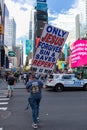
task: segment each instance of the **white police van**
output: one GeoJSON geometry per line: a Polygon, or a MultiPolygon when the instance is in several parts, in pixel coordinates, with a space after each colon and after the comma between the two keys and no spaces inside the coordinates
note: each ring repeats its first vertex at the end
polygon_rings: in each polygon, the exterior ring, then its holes
{"type": "Polygon", "coordinates": [[[74,74],[52,74],[51,76],[50,74],[45,84],[47,88],[53,88],[57,91],[63,91],[65,87],[71,87],[80,88],[78,87],[85,89],[83,90],[87,90],[87,79],[80,79],[76,78],[74,74]]]}

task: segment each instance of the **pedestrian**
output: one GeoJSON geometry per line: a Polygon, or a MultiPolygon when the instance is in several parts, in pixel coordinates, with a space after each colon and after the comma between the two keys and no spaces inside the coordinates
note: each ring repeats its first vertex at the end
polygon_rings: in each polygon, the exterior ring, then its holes
{"type": "Polygon", "coordinates": [[[13,92],[14,86],[16,82],[16,81],[12,73],[10,73],[7,79],[8,91],[7,99],[8,98],[13,96],[13,92]]]}
{"type": "Polygon", "coordinates": [[[32,127],[34,128],[38,128],[37,124],[39,120],[39,107],[42,96],[42,90],[40,89],[44,88],[45,88],[45,87],[41,81],[35,78],[35,74],[31,74],[30,76],[30,80],[29,81],[26,85],[27,92],[30,92],[30,95],[28,99],[30,106],[32,110],[32,116],[33,120],[32,127]]]}
{"type": "Polygon", "coordinates": [[[26,78],[27,74],[25,72],[23,75],[23,79],[24,85],[26,82],[26,78]]]}

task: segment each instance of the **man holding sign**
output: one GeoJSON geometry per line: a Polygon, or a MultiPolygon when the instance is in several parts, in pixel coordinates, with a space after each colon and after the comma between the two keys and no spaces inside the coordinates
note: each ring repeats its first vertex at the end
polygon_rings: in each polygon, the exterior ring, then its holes
{"type": "Polygon", "coordinates": [[[38,125],[39,117],[39,107],[42,96],[42,89],[41,91],[42,87],[45,88],[45,87],[41,81],[36,79],[35,74],[32,73],[30,76],[30,80],[29,81],[26,85],[27,92],[30,92],[30,95],[28,100],[32,110],[32,114],[33,122],[32,127],[36,129],[37,127],[38,129],[37,123],[38,125]]]}

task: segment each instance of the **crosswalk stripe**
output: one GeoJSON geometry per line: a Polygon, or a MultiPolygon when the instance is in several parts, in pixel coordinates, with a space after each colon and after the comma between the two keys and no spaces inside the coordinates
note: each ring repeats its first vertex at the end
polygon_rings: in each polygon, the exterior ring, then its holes
{"type": "Polygon", "coordinates": [[[0,110],[6,111],[7,109],[7,107],[0,107],[0,110]]]}
{"type": "Polygon", "coordinates": [[[0,98],[6,98],[6,95],[0,95],[0,98]]]}
{"type": "Polygon", "coordinates": [[[3,92],[7,92],[9,90],[6,90],[2,89],[1,91],[0,89],[0,93],[3,92]]]}
{"type": "Polygon", "coordinates": [[[8,104],[8,102],[0,102],[0,105],[4,105],[8,104]]]}
{"type": "Polygon", "coordinates": [[[0,128],[0,130],[3,130],[3,128],[0,128]]]}
{"type": "Polygon", "coordinates": [[[0,98],[0,102],[1,101],[9,100],[9,98],[0,98]]]}

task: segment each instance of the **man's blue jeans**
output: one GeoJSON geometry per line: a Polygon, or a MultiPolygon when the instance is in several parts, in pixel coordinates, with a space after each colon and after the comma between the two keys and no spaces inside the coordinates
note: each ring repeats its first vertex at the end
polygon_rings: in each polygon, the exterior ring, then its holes
{"type": "Polygon", "coordinates": [[[29,103],[31,107],[32,111],[32,113],[33,123],[37,124],[37,117],[39,117],[39,106],[41,98],[36,98],[38,99],[33,98],[29,98],[29,103]]]}

